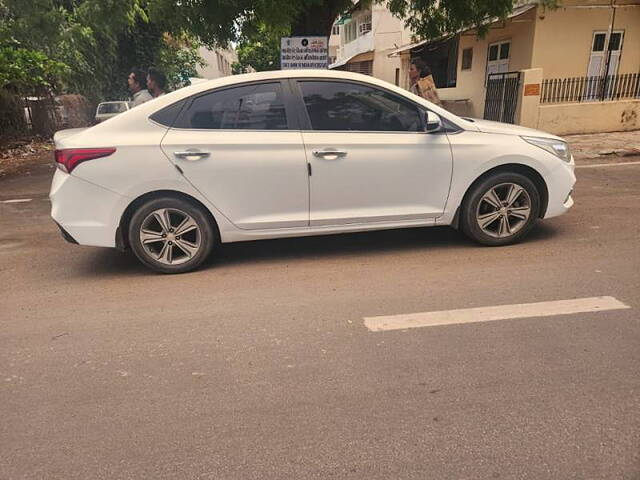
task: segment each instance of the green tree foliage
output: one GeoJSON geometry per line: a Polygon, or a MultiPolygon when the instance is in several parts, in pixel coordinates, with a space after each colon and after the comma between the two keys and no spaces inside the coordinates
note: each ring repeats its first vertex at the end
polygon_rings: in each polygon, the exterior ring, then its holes
{"type": "Polygon", "coordinates": [[[477,0],[473,1],[465,0],[388,0],[388,7],[392,13],[398,17],[405,19],[405,25],[413,31],[416,37],[430,39],[471,27],[477,27],[480,35],[484,35],[489,27],[484,23],[487,19],[505,17],[513,10],[514,0],[477,0]]]}
{"type": "MultiPolygon", "coordinates": [[[[218,45],[233,41],[238,42],[238,60],[234,72],[245,71],[248,65],[260,71],[274,69],[279,61],[279,37],[285,35],[330,35],[331,27],[340,14],[348,12],[356,3],[351,0],[240,0],[231,2],[227,0],[154,0],[150,10],[151,18],[169,18],[167,25],[171,32],[189,32],[208,45],[218,45]]],[[[386,5],[395,16],[402,18],[417,38],[430,39],[466,28],[476,27],[481,37],[487,30],[486,19],[505,17],[511,12],[517,0],[362,0],[357,3],[365,6],[377,1],[386,5]]],[[[555,7],[557,0],[539,0],[546,6],[555,7]]]]}
{"type": "Polygon", "coordinates": [[[274,30],[286,30],[295,35],[301,34],[328,34],[335,18],[352,5],[351,0],[238,0],[234,1],[222,0],[191,0],[187,2],[179,0],[154,0],[150,8],[151,17],[167,19],[170,30],[176,32],[187,30],[209,46],[224,45],[231,41],[236,41],[243,35],[247,35],[245,29],[256,30],[256,25],[263,24],[274,30]]]}
{"type": "Polygon", "coordinates": [[[148,14],[150,0],[0,0],[0,81],[0,85],[18,89],[25,94],[35,94],[43,88],[55,88],[60,92],[81,93],[94,102],[102,100],[128,97],[126,78],[132,67],[144,68],[155,66],[164,70],[172,86],[181,86],[189,76],[195,76],[195,67],[201,60],[197,54],[198,43],[185,33],[172,37],[167,36],[164,23],[160,20],[152,21],[148,14]]]}
{"type": "Polygon", "coordinates": [[[234,74],[247,72],[252,69],[258,71],[276,70],[280,69],[280,38],[287,35],[289,31],[283,30],[271,29],[264,24],[260,24],[254,29],[245,28],[239,41],[236,48],[238,59],[232,66],[234,74]]]}
{"type": "MultiPolygon", "coordinates": [[[[252,38],[244,32],[247,27],[254,30],[257,22],[266,25],[273,30],[287,31],[294,35],[329,35],[332,25],[339,15],[353,8],[355,2],[351,0],[239,0],[231,2],[227,0],[154,0],[150,10],[152,17],[169,18],[168,25],[172,31],[188,30],[208,45],[223,44],[243,38],[252,38]]],[[[404,20],[418,38],[433,38],[465,28],[479,27],[481,35],[485,30],[482,23],[490,18],[503,17],[511,12],[517,0],[360,0],[359,5],[366,5],[376,1],[387,5],[393,14],[404,20]]],[[[543,5],[554,7],[558,0],[540,0],[543,5]]]]}
{"type": "Polygon", "coordinates": [[[64,63],[53,60],[40,51],[5,46],[0,48],[0,88],[5,88],[17,94],[23,94],[49,88],[54,88],[58,79],[67,73],[67,67],[64,63]]]}

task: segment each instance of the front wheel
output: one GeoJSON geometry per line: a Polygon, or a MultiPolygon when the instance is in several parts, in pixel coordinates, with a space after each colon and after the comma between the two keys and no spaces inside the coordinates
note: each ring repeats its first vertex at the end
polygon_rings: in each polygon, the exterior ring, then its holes
{"type": "Polygon", "coordinates": [[[541,202],[538,190],[533,182],[525,176],[517,173],[502,172],[492,175],[475,185],[466,197],[462,207],[461,217],[462,228],[465,234],[481,244],[493,246],[506,245],[516,242],[526,235],[534,225],[539,215],[541,202]]]}
{"type": "Polygon", "coordinates": [[[141,262],[153,270],[163,273],[181,273],[194,270],[204,262],[210,254],[217,240],[215,232],[207,215],[201,208],[183,199],[171,197],[161,197],[149,201],[144,204],[133,214],[129,227],[129,243],[134,253],[141,262]]]}

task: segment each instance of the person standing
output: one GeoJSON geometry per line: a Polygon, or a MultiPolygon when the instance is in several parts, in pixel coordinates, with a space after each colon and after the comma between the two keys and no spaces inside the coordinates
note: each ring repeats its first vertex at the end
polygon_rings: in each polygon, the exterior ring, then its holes
{"type": "Polygon", "coordinates": [[[439,98],[431,70],[422,59],[412,59],[409,71],[409,76],[411,84],[409,90],[413,93],[439,106],[443,106],[439,98]]]}
{"type": "Polygon", "coordinates": [[[134,107],[142,104],[152,99],[153,98],[147,89],[147,79],[145,73],[141,70],[135,68],[131,70],[127,80],[128,87],[132,94],[132,102],[134,107]]]}
{"type": "Polygon", "coordinates": [[[151,67],[148,71],[146,79],[149,90],[154,98],[158,97],[165,94],[166,80],[166,76],[159,70],[155,68],[151,67]]]}

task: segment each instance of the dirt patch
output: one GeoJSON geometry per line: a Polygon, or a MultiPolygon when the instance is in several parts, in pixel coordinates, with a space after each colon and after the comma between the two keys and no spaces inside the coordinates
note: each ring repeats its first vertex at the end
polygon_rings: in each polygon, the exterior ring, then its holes
{"type": "Polygon", "coordinates": [[[27,172],[35,166],[53,162],[53,156],[54,146],[51,140],[37,138],[39,139],[23,140],[10,142],[0,145],[0,178],[27,172]]]}

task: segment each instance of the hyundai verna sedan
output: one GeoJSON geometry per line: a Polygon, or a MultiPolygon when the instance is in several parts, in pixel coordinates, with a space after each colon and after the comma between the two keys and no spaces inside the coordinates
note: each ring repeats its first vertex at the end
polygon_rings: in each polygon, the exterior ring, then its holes
{"type": "Polygon", "coordinates": [[[162,273],[186,272],[199,266],[219,243],[385,229],[442,225],[452,225],[480,244],[495,246],[515,243],[529,232],[538,218],[556,217],[573,205],[574,163],[567,144],[557,136],[508,124],[460,118],[400,88],[368,76],[346,72],[306,70],[252,73],[213,80],[175,91],[119,115],[89,129],[59,131],[55,136],[57,167],[51,189],[52,216],[66,239],[77,244],[131,249],[143,264],[162,273]]]}

